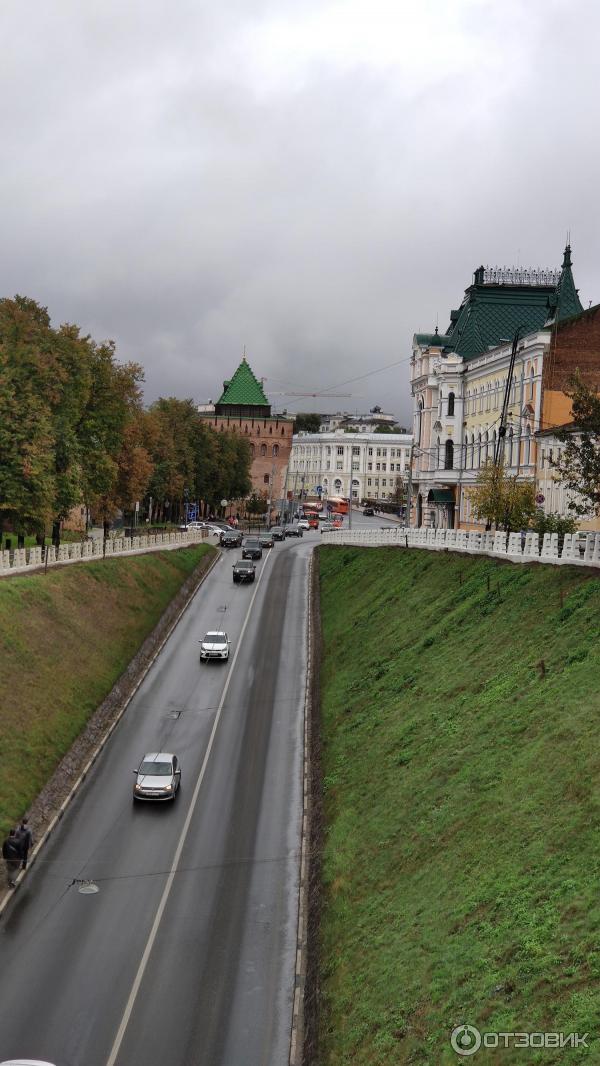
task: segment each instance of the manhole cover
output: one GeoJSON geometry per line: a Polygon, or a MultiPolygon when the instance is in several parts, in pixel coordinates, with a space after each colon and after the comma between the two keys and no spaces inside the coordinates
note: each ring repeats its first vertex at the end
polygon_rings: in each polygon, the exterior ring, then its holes
{"type": "Polygon", "coordinates": [[[167,713],[167,717],[171,719],[178,719],[180,716],[181,712],[177,710],[174,710],[167,713]]]}
{"type": "Polygon", "coordinates": [[[222,613],[226,612],[227,608],[226,604],[225,606],[219,606],[217,609],[218,612],[222,613]]]}
{"type": "Polygon", "coordinates": [[[79,884],[78,891],[81,894],[94,894],[99,892],[99,888],[97,884],[92,881],[84,881],[79,884]]]}

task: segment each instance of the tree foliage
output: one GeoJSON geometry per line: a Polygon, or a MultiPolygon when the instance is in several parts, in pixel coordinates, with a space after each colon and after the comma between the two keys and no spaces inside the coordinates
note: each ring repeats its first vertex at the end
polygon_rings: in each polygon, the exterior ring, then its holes
{"type": "Polygon", "coordinates": [[[46,309],[26,297],[0,300],[0,523],[18,533],[45,533],[51,525],[57,537],[61,522],[75,506],[86,504],[96,520],[108,524],[118,511],[129,512],[143,499],[166,515],[182,513],[184,499],[203,501],[212,508],[223,498],[240,499],[250,492],[251,451],[248,442],[237,433],[216,433],[201,420],[192,400],[161,399],[144,411],[142,400],[143,369],[137,363],[118,363],[113,342],[97,344],[72,324],[53,329],[46,309]]]}
{"type": "Polygon", "coordinates": [[[529,527],[531,521],[536,513],[535,490],[532,482],[521,482],[515,477],[508,477],[502,464],[488,463],[482,469],[477,483],[471,495],[472,507],[476,517],[509,532],[529,527]]]}
{"type": "Polygon", "coordinates": [[[321,415],[317,413],[298,413],[295,418],[294,431],[296,433],[302,432],[313,433],[319,432],[321,423],[321,415]]]}
{"type": "Polygon", "coordinates": [[[573,514],[580,516],[600,513],[600,397],[597,390],[586,385],[579,373],[571,379],[567,392],[572,404],[572,424],[557,431],[557,437],[565,446],[555,464],[558,478],[573,495],[568,505],[573,514]]]}

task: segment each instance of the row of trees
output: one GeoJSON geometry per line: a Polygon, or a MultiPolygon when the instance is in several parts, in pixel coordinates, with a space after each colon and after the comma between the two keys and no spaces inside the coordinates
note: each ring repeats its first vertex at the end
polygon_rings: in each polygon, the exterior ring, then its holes
{"type": "Polygon", "coordinates": [[[238,499],[251,491],[249,443],[233,434],[215,434],[202,422],[191,400],[161,399],[145,410],[142,400],[143,369],[136,363],[118,364],[113,342],[98,344],[72,324],[53,329],[46,309],[26,297],[0,300],[0,523],[17,534],[34,533],[41,539],[52,527],[54,541],[59,539],[60,524],[74,507],[84,504],[99,522],[108,524],[119,510],[129,512],[137,501],[144,501],[150,519],[176,517],[182,513],[185,500],[202,500],[208,509],[217,505],[221,498],[238,499]]]}

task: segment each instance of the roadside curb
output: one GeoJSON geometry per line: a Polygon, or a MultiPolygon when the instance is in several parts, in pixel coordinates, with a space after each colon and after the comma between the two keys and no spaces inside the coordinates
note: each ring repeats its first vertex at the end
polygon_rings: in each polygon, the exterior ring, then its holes
{"type": "Polygon", "coordinates": [[[310,761],[309,724],[311,720],[313,662],[313,624],[312,626],[314,552],[311,552],[308,575],[307,630],[307,669],[304,708],[303,798],[297,935],[293,1009],[290,1045],[289,1066],[301,1066],[303,1059],[304,1029],[304,995],[306,980],[306,970],[308,903],[309,878],[308,868],[310,802],[310,761]]]}
{"type": "Polygon", "coordinates": [[[19,872],[14,889],[6,891],[0,902],[0,919],[30,870],[37,860],[41,851],[72,801],[118,725],[132,700],[154,664],[156,660],[197,593],[212,570],[221,559],[223,554],[218,547],[215,556],[190,594],[187,600],[170,624],[151,657],[144,666],[138,679],[108,728],[106,733],[89,758],[79,776],[48,825],[28,860],[27,868],[19,872]]]}

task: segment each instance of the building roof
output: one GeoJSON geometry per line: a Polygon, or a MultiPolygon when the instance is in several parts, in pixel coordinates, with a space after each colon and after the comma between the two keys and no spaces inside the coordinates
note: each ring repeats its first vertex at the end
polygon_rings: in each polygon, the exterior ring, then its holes
{"type": "Polygon", "coordinates": [[[271,407],[264,392],[262,384],[256,377],[244,356],[232,378],[223,382],[223,393],[217,402],[219,406],[226,405],[271,407]]]}
{"type": "Polygon", "coordinates": [[[450,325],[445,335],[431,334],[416,334],[417,343],[432,346],[441,346],[454,351],[468,361],[481,355],[505,341],[511,341],[520,326],[522,335],[533,332],[577,314],[583,310],[573,278],[570,245],[566,244],[561,271],[495,268],[491,269],[481,266],[475,271],[473,284],[467,288],[460,308],[451,312],[450,325]]]}

